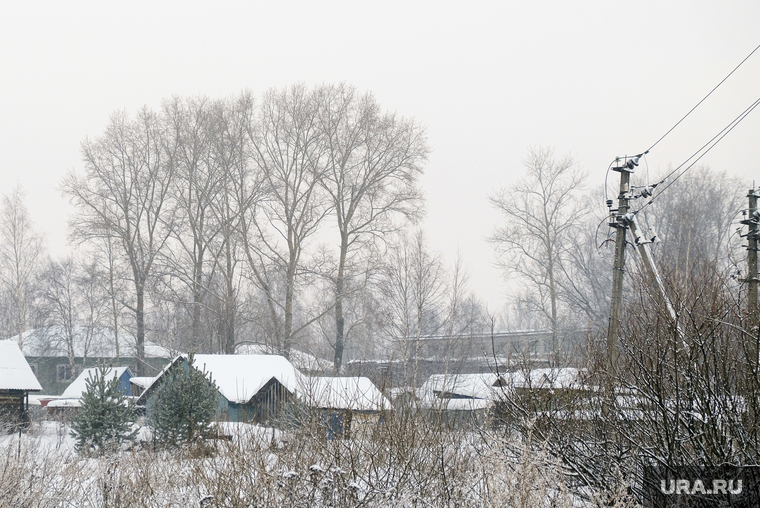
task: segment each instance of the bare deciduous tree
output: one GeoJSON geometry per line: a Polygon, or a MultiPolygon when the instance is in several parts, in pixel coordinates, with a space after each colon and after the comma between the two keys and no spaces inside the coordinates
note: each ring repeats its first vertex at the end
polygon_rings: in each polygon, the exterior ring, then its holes
{"type": "Polygon", "coordinates": [[[384,321],[387,335],[400,342],[407,373],[413,386],[418,386],[418,372],[417,363],[419,356],[420,340],[423,335],[431,335],[439,332],[444,324],[446,285],[446,272],[439,255],[430,253],[427,249],[423,233],[418,230],[414,235],[401,237],[398,244],[393,246],[389,259],[385,264],[385,272],[383,276],[383,291],[385,311],[386,315],[384,321]]]}
{"type": "Polygon", "coordinates": [[[262,199],[262,178],[257,166],[253,162],[250,136],[255,115],[255,104],[252,94],[245,92],[234,98],[217,104],[212,133],[212,155],[220,177],[219,194],[210,202],[210,210],[220,228],[215,254],[215,264],[222,283],[218,297],[220,304],[219,329],[226,354],[234,354],[236,345],[237,317],[241,278],[239,264],[246,236],[239,234],[247,216],[255,216],[258,202],[262,199]]]}
{"type": "MultiPolygon", "coordinates": [[[[687,274],[696,264],[709,263],[721,269],[729,268],[732,259],[739,259],[743,254],[732,251],[737,245],[730,243],[732,221],[736,224],[741,217],[740,211],[746,208],[746,190],[740,181],[730,177],[724,172],[717,172],[702,166],[691,170],[686,178],[664,182],[668,186],[665,194],[656,197],[652,204],[643,209],[641,222],[655,229],[661,241],[652,250],[663,272],[687,274]]],[[[671,277],[672,283],[683,278],[671,277]]],[[[644,205],[636,203],[637,208],[644,205]]]]}
{"type": "Polygon", "coordinates": [[[256,282],[266,295],[276,336],[277,348],[288,357],[294,338],[294,305],[298,280],[303,264],[302,256],[308,239],[315,234],[330,209],[330,204],[323,193],[320,184],[325,172],[323,135],[317,122],[318,104],[314,93],[301,84],[285,90],[271,90],[264,95],[256,124],[251,130],[252,152],[264,183],[265,199],[242,218],[241,227],[247,239],[243,242],[249,267],[254,274],[256,282]],[[281,288],[278,292],[276,272],[280,274],[281,288]]]}
{"type": "Polygon", "coordinates": [[[335,288],[335,320],[334,369],[340,371],[345,343],[343,302],[346,295],[346,280],[350,275],[350,262],[365,241],[371,240],[373,236],[390,232],[397,226],[393,224],[394,215],[414,220],[420,216],[422,197],[416,185],[428,152],[423,130],[413,122],[389,113],[382,113],[372,94],[359,95],[355,88],[345,85],[323,87],[317,90],[320,106],[320,127],[324,133],[326,149],[327,170],[322,182],[331,199],[340,238],[335,288]]]}
{"type": "Polygon", "coordinates": [[[72,372],[75,372],[75,346],[74,327],[77,323],[78,317],[76,310],[77,303],[75,301],[77,294],[75,280],[76,274],[73,260],[69,258],[59,262],[51,261],[42,276],[42,284],[40,292],[41,297],[47,309],[45,313],[47,324],[60,326],[63,332],[63,337],[66,344],[67,353],[72,372]]]}
{"type": "Polygon", "coordinates": [[[18,334],[19,346],[22,346],[22,335],[27,327],[29,310],[32,293],[31,289],[40,258],[43,254],[42,239],[34,230],[29,214],[24,203],[24,192],[20,187],[16,187],[11,194],[2,196],[2,207],[0,211],[0,279],[9,297],[9,302],[12,312],[7,332],[18,334]]]}
{"type": "Polygon", "coordinates": [[[57,327],[61,330],[72,372],[76,372],[75,357],[82,356],[82,365],[86,363],[96,326],[101,324],[103,316],[109,304],[104,274],[100,272],[96,262],[82,262],[70,257],[60,261],[50,261],[41,276],[41,281],[38,291],[45,324],[57,327]]]}
{"type": "Polygon", "coordinates": [[[561,274],[560,266],[566,258],[566,253],[569,246],[567,242],[585,213],[577,198],[585,176],[570,156],[556,160],[552,149],[545,148],[531,148],[524,164],[526,175],[513,187],[500,190],[489,198],[493,206],[501,212],[505,220],[503,225],[496,228],[491,238],[499,257],[499,263],[508,276],[515,275],[534,297],[535,304],[548,321],[552,334],[553,363],[557,364],[560,360],[559,327],[559,278],[561,274]]]}
{"type": "Polygon", "coordinates": [[[166,153],[167,143],[157,115],[144,108],[133,121],[124,112],[113,115],[105,132],[100,138],[83,142],[82,149],[85,165],[85,174],[80,176],[72,172],[66,178],[63,185],[64,192],[69,195],[77,210],[71,221],[72,237],[81,240],[110,237],[119,243],[122,253],[130,267],[134,298],[127,306],[135,313],[136,326],[138,373],[144,373],[145,309],[146,290],[159,255],[172,231],[173,223],[168,199],[174,170],[166,153]]]}

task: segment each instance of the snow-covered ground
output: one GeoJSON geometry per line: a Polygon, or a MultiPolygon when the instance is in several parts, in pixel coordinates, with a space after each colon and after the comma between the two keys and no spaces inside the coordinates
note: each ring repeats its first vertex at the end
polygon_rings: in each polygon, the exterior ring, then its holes
{"type": "Polygon", "coordinates": [[[485,507],[528,506],[595,506],[563,482],[560,464],[537,448],[506,441],[502,433],[454,431],[413,420],[387,422],[383,427],[348,440],[327,440],[315,422],[305,422],[299,429],[281,430],[246,424],[218,423],[218,439],[207,440],[204,446],[178,450],[153,450],[149,429],[141,428],[140,444],[103,457],[83,457],[74,450],[74,441],[67,426],[50,420],[35,424],[28,433],[0,436],[0,506],[79,507],[137,506],[142,507],[246,507],[263,506],[343,507],[472,506],[485,507]]]}

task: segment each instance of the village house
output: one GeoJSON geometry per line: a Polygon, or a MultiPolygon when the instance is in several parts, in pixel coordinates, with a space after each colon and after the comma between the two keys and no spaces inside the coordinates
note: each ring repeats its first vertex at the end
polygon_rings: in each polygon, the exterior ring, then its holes
{"type": "MultiPolygon", "coordinates": [[[[382,413],[392,409],[390,402],[367,377],[306,377],[283,356],[258,354],[240,355],[193,355],[193,368],[205,373],[213,382],[217,391],[216,420],[224,422],[254,423],[272,425],[299,425],[315,414],[325,426],[327,438],[349,437],[352,432],[368,425],[375,425],[380,421],[382,413]]],[[[190,367],[187,357],[183,355],[178,357],[156,377],[144,379],[149,382],[135,402],[149,416],[152,406],[158,401],[156,395],[161,385],[169,379],[168,373],[173,366],[180,366],[187,371],[190,367]]]]}
{"type": "MultiPolygon", "coordinates": [[[[193,368],[205,373],[213,380],[217,390],[217,404],[216,417],[218,421],[264,423],[273,422],[282,416],[284,408],[289,404],[296,404],[299,387],[304,385],[302,374],[284,357],[276,355],[210,355],[200,354],[194,356],[193,368]]],[[[137,399],[136,405],[145,409],[146,414],[150,414],[152,406],[156,403],[156,391],[169,378],[165,374],[175,365],[179,365],[187,371],[190,367],[187,356],[181,355],[174,359],[155,379],[137,399]]]]}
{"type": "Polygon", "coordinates": [[[305,380],[306,384],[302,391],[304,401],[311,409],[316,411],[326,427],[328,439],[343,438],[350,438],[352,434],[380,423],[383,413],[393,409],[391,403],[367,377],[312,377],[305,380]]]}
{"type": "MultiPolygon", "coordinates": [[[[61,396],[65,398],[81,398],[87,389],[87,381],[96,379],[100,374],[100,367],[94,367],[83,370],[79,375],[66,389],[61,396]]],[[[132,391],[131,378],[134,377],[132,372],[128,366],[122,366],[120,367],[108,367],[105,371],[105,378],[108,380],[115,378],[119,380],[119,389],[125,396],[133,396],[132,391]]]]}
{"type": "Polygon", "coordinates": [[[28,424],[29,420],[28,411],[28,397],[30,392],[40,392],[42,388],[18,346],[17,342],[10,340],[0,340],[0,427],[4,427],[10,430],[15,430],[20,425],[28,424]]]}
{"type": "MultiPolygon", "coordinates": [[[[60,396],[52,397],[47,399],[43,398],[40,401],[50,414],[58,419],[65,420],[69,419],[81,406],[82,398],[87,389],[87,381],[96,379],[100,372],[100,366],[83,370],[78,376],[64,391],[60,396]]],[[[132,388],[131,379],[133,375],[129,367],[124,366],[120,367],[108,367],[105,371],[105,379],[110,380],[115,378],[119,380],[119,390],[127,396],[132,396],[132,388]]]]}
{"type": "Polygon", "coordinates": [[[490,373],[454,374],[445,374],[431,375],[418,391],[419,397],[417,403],[421,409],[452,425],[469,422],[482,423],[499,410],[499,406],[513,393],[505,376],[490,373]]]}

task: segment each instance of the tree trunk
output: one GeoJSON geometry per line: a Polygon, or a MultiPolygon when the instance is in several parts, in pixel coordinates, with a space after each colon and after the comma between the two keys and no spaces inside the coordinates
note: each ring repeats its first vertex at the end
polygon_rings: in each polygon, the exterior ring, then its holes
{"type": "Polygon", "coordinates": [[[146,376],[145,361],[145,355],[144,340],[145,336],[144,315],[144,290],[142,284],[138,284],[136,288],[136,293],[137,301],[135,313],[136,317],[137,332],[136,339],[136,364],[137,376],[146,376]]]}
{"type": "Polygon", "coordinates": [[[223,319],[224,321],[224,349],[226,354],[235,354],[235,318],[236,312],[234,286],[233,283],[233,267],[232,254],[229,242],[226,242],[226,266],[225,281],[226,285],[225,290],[224,313],[223,319]]]}
{"type": "Polygon", "coordinates": [[[334,363],[335,374],[339,374],[341,370],[344,350],[344,331],[345,321],[343,313],[343,300],[345,284],[345,268],[348,246],[348,239],[346,234],[341,234],[341,244],[337,278],[336,279],[336,295],[335,310],[336,330],[334,363]]]}
{"type": "Polygon", "coordinates": [[[292,345],[293,312],[294,286],[296,261],[291,260],[289,265],[287,274],[284,324],[282,332],[283,338],[282,353],[284,357],[290,359],[290,353],[292,345]]]}

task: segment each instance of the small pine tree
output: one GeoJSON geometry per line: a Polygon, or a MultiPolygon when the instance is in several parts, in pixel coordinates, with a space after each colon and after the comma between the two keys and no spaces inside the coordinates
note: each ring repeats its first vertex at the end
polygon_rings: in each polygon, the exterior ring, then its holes
{"type": "Polygon", "coordinates": [[[119,378],[113,377],[107,380],[108,368],[100,367],[94,377],[89,377],[86,381],[86,390],[83,394],[81,407],[79,411],[72,419],[70,423],[72,436],[76,438],[75,449],[80,453],[89,455],[94,454],[100,454],[118,449],[123,443],[134,440],[137,430],[133,428],[136,419],[130,402],[125,395],[119,388],[119,378]]]}
{"type": "Polygon", "coordinates": [[[217,405],[217,389],[213,381],[204,373],[193,367],[194,359],[190,354],[187,364],[177,363],[164,374],[165,379],[156,392],[155,401],[149,412],[149,421],[155,432],[155,438],[158,443],[165,446],[171,446],[192,443],[209,433],[217,405]]]}

